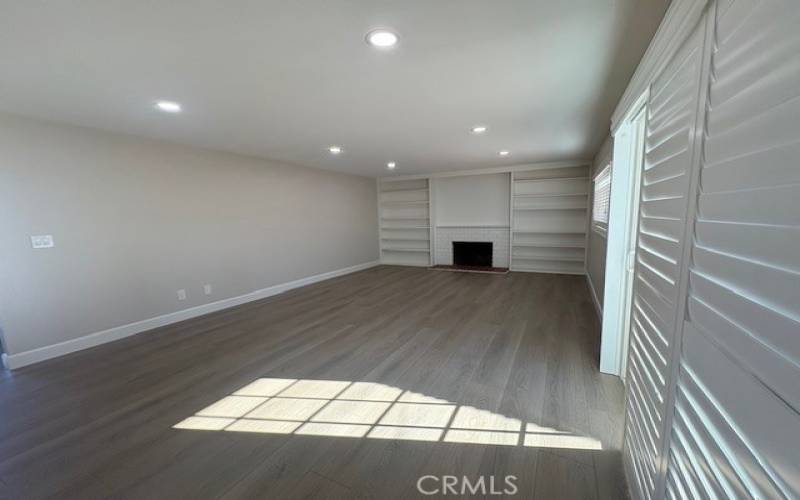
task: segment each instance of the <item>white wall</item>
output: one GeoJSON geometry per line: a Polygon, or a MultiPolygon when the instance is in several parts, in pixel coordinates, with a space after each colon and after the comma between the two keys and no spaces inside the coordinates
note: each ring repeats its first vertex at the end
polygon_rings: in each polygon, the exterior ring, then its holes
{"type": "Polygon", "coordinates": [[[506,173],[473,175],[437,178],[435,182],[436,186],[435,197],[435,226],[509,226],[510,174],[506,173]]]}
{"type": "Polygon", "coordinates": [[[96,332],[334,270],[374,261],[378,258],[375,180],[80,128],[0,115],[0,319],[7,353],[14,355],[96,332]],[[56,244],[54,249],[32,250],[29,236],[38,234],[54,234],[56,244]],[[176,290],[187,289],[187,301],[177,301],[176,290]],[[213,284],[213,296],[203,295],[203,284],[213,284]]]}
{"type": "MultiPolygon", "coordinates": [[[[600,308],[602,309],[605,284],[605,275],[607,240],[605,235],[597,232],[591,228],[591,212],[589,215],[589,224],[587,258],[586,263],[588,278],[600,308]]],[[[613,137],[608,137],[604,142],[600,150],[595,157],[592,166],[590,174],[591,180],[604,167],[612,160],[613,148],[613,137]]],[[[592,195],[590,194],[589,207],[592,207],[593,203],[592,195]]],[[[590,184],[590,192],[593,193],[593,183],[590,184]]]]}

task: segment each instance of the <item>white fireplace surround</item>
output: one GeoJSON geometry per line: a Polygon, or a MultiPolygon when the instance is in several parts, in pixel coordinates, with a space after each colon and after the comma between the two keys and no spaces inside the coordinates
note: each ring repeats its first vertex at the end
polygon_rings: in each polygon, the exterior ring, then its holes
{"type": "Polygon", "coordinates": [[[435,226],[435,250],[434,261],[436,265],[453,265],[453,259],[452,243],[456,241],[475,242],[493,242],[493,267],[509,267],[510,230],[508,226],[435,226]]]}

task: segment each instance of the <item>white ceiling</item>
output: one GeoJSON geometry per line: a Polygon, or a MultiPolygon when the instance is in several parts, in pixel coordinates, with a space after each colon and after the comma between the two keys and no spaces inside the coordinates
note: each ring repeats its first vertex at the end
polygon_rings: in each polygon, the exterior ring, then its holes
{"type": "Polygon", "coordinates": [[[664,0],[243,0],[228,2],[215,0],[0,0],[0,108],[9,112],[345,172],[375,176],[386,175],[385,162],[397,161],[397,175],[557,160],[591,158],[607,132],[609,117],[667,6],[664,0]],[[377,26],[391,26],[401,37],[399,46],[389,52],[375,50],[364,42],[365,33],[377,26]],[[153,110],[155,99],[171,99],[182,103],[185,112],[174,116],[153,110]],[[484,137],[469,134],[470,126],[481,123],[490,126],[484,137]],[[335,158],[325,151],[330,144],[343,145],[345,153],[335,158]],[[513,155],[500,159],[496,152],[508,148],[513,155]]]}

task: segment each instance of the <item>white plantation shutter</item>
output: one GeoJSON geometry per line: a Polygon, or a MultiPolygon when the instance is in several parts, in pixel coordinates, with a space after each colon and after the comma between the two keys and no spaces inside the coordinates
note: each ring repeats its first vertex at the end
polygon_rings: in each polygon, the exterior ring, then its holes
{"type": "Polygon", "coordinates": [[[714,50],[712,54],[705,137],[689,273],[688,306],[683,329],[665,492],[668,498],[800,498],[800,207],[800,13],[798,0],[727,0],[717,5],[714,50]]]}
{"type": "Polygon", "coordinates": [[[593,228],[603,233],[607,231],[609,216],[611,177],[611,165],[609,164],[600,171],[594,179],[593,188],[593,196],[592,219],[593,228]]]}
{"type": "Polygon", "coordinates": [[[686,220],[690,194],[692,157],[695,145],[693,138],[703,55],[705,21],[701,20],[691,35],[684,42],[664,69],[651,84],[645,142],[645,161],[641,187],[633,302],[628,362],[624,459],[631,490],[637,498],[657,498],[658,485],[663,474],[662,457],[664,445],[671,358],[676,334],[676,321],[679,309],[679,285],[686,229],[686,220]]]}

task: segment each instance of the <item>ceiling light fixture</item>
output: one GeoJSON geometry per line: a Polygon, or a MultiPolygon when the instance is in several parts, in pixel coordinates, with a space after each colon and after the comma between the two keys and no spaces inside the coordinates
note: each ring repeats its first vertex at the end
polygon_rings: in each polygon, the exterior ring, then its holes
{"type": "Polygon", "coordinates": [[[328,151],[332,154],[337,155],[343,152],[342,148],[339,146],[330,146],[328,149],[328,151]]]}
{"type": "Polygon", "coordinates": [[[375,29],[367,33],[366,38],[367,43],[374,47],[381,49],[387,49],[396,45],[399,39],[398,35],[391,31],[386,29],[375,29]]]}
{"type": "Polygon", "coordinates": [[[483,125],[478,125],[473,127],[472,126],[471,132],[474,134],[481,134],[486,132],[487,131],[487,127],[483,125]]]}
{"type": "Polygon", "coordinates": [[[179,103],[172,101],[160,100],[155,103],[156,108],[162,111],[170,113],[178,113],[183,109],[179,103]]]}
{"type": "Polygon", "coordinates": [[[396,165],[396,163],[394,162],[388,162],[387,165],[386,165],[389,170],[391,170],[395,169],[396,165]]]}
{"type": "Polygon", "coordinates": [[[510,152],[507,150],[502,150],[498,152],[498,155],[502,157],[505,157],[510,155],[510,152]]]}

